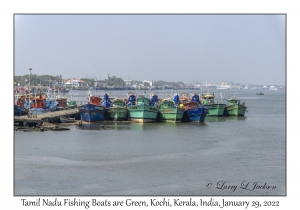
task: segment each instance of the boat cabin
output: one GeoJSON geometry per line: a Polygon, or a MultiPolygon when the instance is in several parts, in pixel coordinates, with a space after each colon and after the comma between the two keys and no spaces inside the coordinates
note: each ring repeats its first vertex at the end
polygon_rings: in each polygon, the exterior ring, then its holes
{"type": "Polygon", "coordinates": [[[214,94],[207,93],[206,95],[202,95],[201,98],[201,103],[204,105],[209,105],[214,104],[214,98],[215,98],[214,94]]]}
{"type": "Polygon", "coordinates": [[[122,101],[122,100],[118,98],[114,100],[113,103],[113,107],[124,107],[125,105],[124,101],[122,101]]]}
{"type": "Polygon", "coordinates": [[[160,109],[171,108],[173,108],[175,103],[173,101],[167,100],[163,100],[161,104],[159,106],[160,109]]]}
{"type": "Polygon", "coordinates": [[[137,101],[137,105],[150,105],[150,99],[143,96],[142,96],[138,98],[137,101]]]}
{"type": "Polygon", "coordinates": [[[190,109],[194,109],[199,107],[199,104],[196,102],[189,102],[184,104],[183,103],[183,107],[185,111],[190,109]]]}
{"type": "Polygon", "coordinates": [[[46,109],[46,98],[41,96],[40,97],[38,96],[35,98],[30,100],[32,100],[32,108],[39,108],[46,109]]]}
{"type": "Polygon", "coordinates": [[[99,106],[101,105],[101,100],[103,100],[99,97],[95,96],[90,96],[89,99],[90,104],[96,105],[99,106]]]}
{"type": "Polygon", "coordinates": [[[57,103],[58,101],[58,106],[61,107],[67,107],[67,98],[56,98],[57,103]]]}

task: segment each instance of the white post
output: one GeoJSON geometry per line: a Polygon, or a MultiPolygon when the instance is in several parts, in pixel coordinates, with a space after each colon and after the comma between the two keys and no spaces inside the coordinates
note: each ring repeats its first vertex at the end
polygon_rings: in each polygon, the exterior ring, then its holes
{"type": "Polygon", "coordinates": [[[30,96],[30,91],[31,91],[30,87],[31,83],[30,85],[30,80],[31,72],[32,68],[29,68],[30,73],[29,76],[29,94],[30,96]]]}

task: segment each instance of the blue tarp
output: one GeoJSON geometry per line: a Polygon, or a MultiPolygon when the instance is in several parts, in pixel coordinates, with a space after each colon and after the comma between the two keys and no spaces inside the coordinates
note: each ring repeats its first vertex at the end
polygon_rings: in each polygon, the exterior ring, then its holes
{"type": "Polygon", "coordinates": [[[192,97],[192,102],[196,102],[200,104],[199,96],[197,94],[193,94],[195,95],[192,97]]]}
{"type": "Polygon", "coordinates": [[[176,96],[175,94],[173,100],[175,104],[178,104],[179,102],[179,97],[177,93],[176,96]]]}
{"type": "Polygon", "coordinates": [[[103,100],[101,105],[107,108],[112,106],[112,102],[110,101],[109,96],[105,93],[103,100]]]}
{"type": "Polygon", "coordinates": [[[126,104],[129,105],[135,105],[136,101],[136,96],[132,94],[133,95],[130,95],[128,99],[126,104]]]}
{"type": "Polygon", "coordinates": [[[157,101],[158,103],[158,96],[155,94],[154,94],[151,99],[151,103],[150,101],[152,107],[153,106],[154,106],[157,101]]]}

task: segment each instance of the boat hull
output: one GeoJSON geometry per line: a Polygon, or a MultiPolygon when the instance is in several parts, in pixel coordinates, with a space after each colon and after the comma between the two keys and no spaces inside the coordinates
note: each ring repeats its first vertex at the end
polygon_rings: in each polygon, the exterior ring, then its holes
{"type": "Polygon", "coordinates": [[[60,119],[61,123],[70,123],[75,122],[75,118],[71,118],[63,117],[61,115],[60,119]]]}
{"type": "Polygon", "coordinates": [[[106,118],[107,120],[120,121],[128,120],[128,110],[126,108],[116,107],[111,107],[106,109],[106,118]]]}
{"type": "Polygon", "coordinates": [[[105,107],[92,104],[89,103],[78,107],[79,109],[79,113],[82,121],[90,122],[103,121],[105,116],[105,107]]]}
{"type": "Polygon", "coordinates": [[[184,111],[185,110],[178,107],[175,108],[163,108],[159,109],[158,115],[158,119],[159,121],[168,122],[181,122],[183,117],[184,111]]]}
{"type": "Polygon", "coordinates": [[[209,105],[204,105],[203,104],[204,108],[208,109],[208,113],[207,116],[224,116],[224,111],[226,107],[226,104],[211,104],[209,105]]]}
{"type": "Polygon", "coordinates": [[[200,107],[198,108],[192,108],[185,111],[184,114],[183,121],[189,121],[204,122],[205,118],[206,117],[208,113],[208,109],[207,109],[204,107],[200,107]]]}
{"type": "Polygon", "coordinates": [[[17,105],[14,105],[14,116],[20,116],[27,115],[28,114],[28,110],[27,110],[24,108],[17,105]]]}
{"type": "Polygon", "coordinates": [[[157,116],[158,112],[158,108],[153,106],[147,105],[134,105],[128,107],[129,115],[131,121],[135,122],[144,123],[148,122],[152,122],[156,121],[157,116]]]}
{"type": "Polygon", "coordinates": [[[232,105],[226,106],[225,112],[224,112],[226,116],[244,116],[246,111],[247,107],[239,104],[234,104],[236,105],[232,105]]]}

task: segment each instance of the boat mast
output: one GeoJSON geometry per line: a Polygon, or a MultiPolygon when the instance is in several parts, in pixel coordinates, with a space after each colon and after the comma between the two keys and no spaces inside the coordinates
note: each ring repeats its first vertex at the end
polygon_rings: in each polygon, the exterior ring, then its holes
{"type": "Polygon", "coordinates": [[[36,90],[35,93],[35,106],[37,109],[36,97],[36,90]]]}

